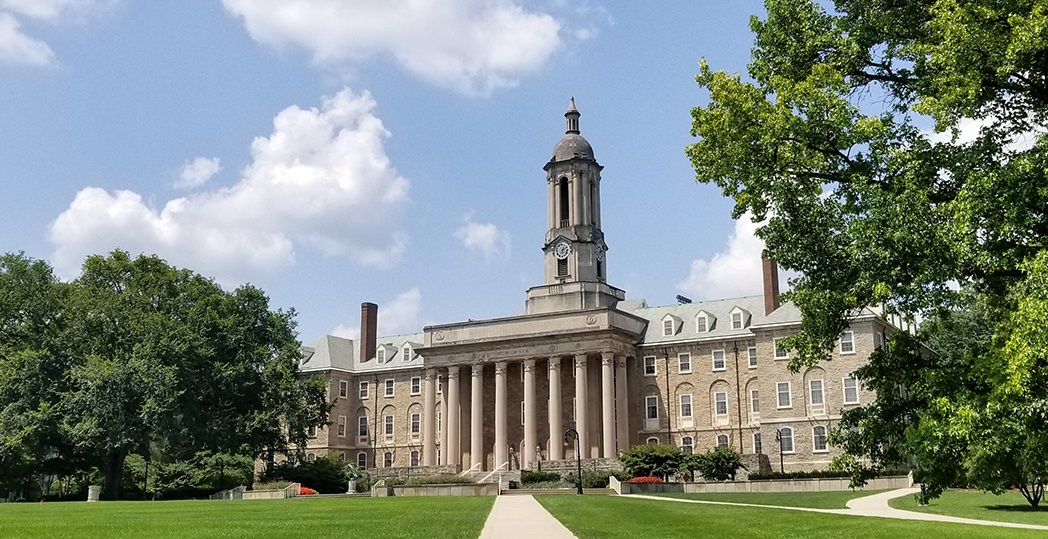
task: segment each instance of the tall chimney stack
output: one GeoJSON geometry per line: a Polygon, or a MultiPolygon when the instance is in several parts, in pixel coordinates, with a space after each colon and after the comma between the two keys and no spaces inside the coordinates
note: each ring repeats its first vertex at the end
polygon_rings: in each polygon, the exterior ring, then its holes
{"type": "Polygon", "coordinates": [[[364,362],[374,358],[376,354],[377,338],[377,317],[378,307],[375,303],[365,302],[361,304],[360,350],[360,361],[364,362]]]}
{"type": "Polygon", "coordinates": [[[763,286],[764,294],[765,316],[776,310],[780,306],[779,297],[779,281],[777,264],[766,254],[762,257],[763,273],[763,286]]]}

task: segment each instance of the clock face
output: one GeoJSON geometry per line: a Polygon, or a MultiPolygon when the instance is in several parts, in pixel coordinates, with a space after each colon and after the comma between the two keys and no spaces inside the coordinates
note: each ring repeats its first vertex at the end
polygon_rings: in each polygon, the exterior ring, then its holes
{"type": "Polygon", "coordinates": [[[569,256],[570,252],[570,246],[565,242],[559,242],[554,248],[554,255],[559,259],[565,259],[569,256]]]}
{"type": "Polygon", "coordinates": [[[605,261],[606,251],[602,246],[598,246],[596,249],[596,259],[599,261],[605,261]]]}

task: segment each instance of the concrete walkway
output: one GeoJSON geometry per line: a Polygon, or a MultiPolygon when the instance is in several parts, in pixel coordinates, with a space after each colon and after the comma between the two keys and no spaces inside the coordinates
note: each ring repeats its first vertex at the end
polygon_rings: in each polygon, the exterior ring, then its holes
{"type": "Polygon", "coordinates": [[[894,509],[887,504],[890,499],[912,495],[920,490],[916,488],[904,488],[850,500],[847,504],[848,509],[825,509],[793,507],[686,499],[643,495],[627,495],[623,497],[640,498],[661,501],[719,505],[758,507],[845,515],[956,523],[965,524],[1041,530],[1048,530],[1048,526],[971,519],[894,509]]]}
{"type": "Polygon", "coordinates": [[[493,507],[486,521],[480,536],[481,539],[514,539],[522,537],[540,537],[544,539],[575,539],[574,535],[556,519],[530,495],[501,495],[496,497],[493,507]]]}

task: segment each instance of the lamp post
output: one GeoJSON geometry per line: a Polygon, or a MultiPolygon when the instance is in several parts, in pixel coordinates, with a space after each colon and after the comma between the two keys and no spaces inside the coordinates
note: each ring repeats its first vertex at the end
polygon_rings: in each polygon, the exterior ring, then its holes
{"type": "Polygon", "coordinates": [[[579,433],[574,429],[568,429],[565,433],[564,439],[566,443],[571,443],[571,440],[575,442],[577,466],[577,475],[576,480],[577,494],[582,496],[583,490],[581,472],[581,451],[579,441],[579,433]]]}
{"type": "Polygon", "coordinates": [[[780,459],[780,474],[784,473],[783,457],[782,446],[781,433],[781,429],[777,429],[775,435],[776,441],[778,445],[778,451],[780,459]]]}

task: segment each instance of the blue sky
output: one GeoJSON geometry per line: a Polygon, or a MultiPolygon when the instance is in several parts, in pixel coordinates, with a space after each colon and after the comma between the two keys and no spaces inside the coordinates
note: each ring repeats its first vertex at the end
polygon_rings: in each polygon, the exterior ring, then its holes
{"type": "Polygon", "coordinates": [[[380,331],[387,334],[419,331],[424,324],[512,315],[523,311],[525,289],[541,283],[546,204],[544,165],[564,130],[563,114],[572,95],[581,113],[581,129],[604,168],[602,179],[603,228],[608,242],[608,282],[653,305],[673,303],[677,293],[698,299],[760,293],[759,242],[752,237],[752,224],[730,220],[731,203],[717,188],[696,184],[683,148],[690,143],[690,108],[707,101],[693,80],[701,56],[717,69],[744,73],[752,41],[747,18],[764,11],[761,1],[649,3],[618,1],[435,0],[431,2],[310,0],[188,0],[177,2],[133,2],[129,0],[0,0],[0,249],[49,260],[63,278],[74,278],[85,255],[117,249],[158,254],[173,264],[213,276],[228,288],[247,281],[266,289],[275,307],[297,309],[301,339],[308,342],[328,332],[354,336],[362,300],[379,303],[380,331]]]}

